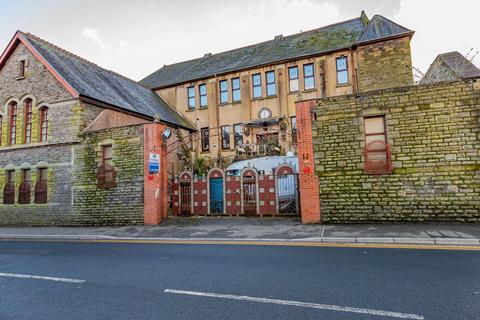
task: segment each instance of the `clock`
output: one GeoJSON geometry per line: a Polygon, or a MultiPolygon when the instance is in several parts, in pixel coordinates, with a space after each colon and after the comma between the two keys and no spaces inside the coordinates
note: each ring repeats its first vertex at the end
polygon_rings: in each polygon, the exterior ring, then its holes
{"type": "Polygon", "coordinates": [[[163,137],[166,141],[171,135],[171,129],[167,127],[164,131],[163,133],[163,137]]]}
{"type": "Polygon", "coordinates": [[[267,108],[262,108],[259,112],[259,118],[264,119],[270,118],[272,114],[271,110],[267,108]]]}

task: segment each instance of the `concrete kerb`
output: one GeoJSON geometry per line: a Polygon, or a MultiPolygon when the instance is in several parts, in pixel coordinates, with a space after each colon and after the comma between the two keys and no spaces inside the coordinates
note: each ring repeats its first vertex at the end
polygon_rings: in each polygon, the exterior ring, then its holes
{"type": "Polygon", "coordinates": [[[402,238],[380,237],[373,238],[361,237],[323,237],[307,238],[285,239],[255,238],[205,238],[199,237],[183,238],[136,237],[120,237],[101,235],[34,235],[12,234],[0,234],[0,240],[20,240],[69,241],[86,241],[105,240],[114,242],[117,241],[168,241],[181,243],[182,242],[193,242],[197,241],[205,243],[212,242],[238,242],[253,243],[257,242],[268,243],[298,243],[303,242],[307,243],[346,244],[403,244],[434,245],[476,246],[480,245],[480,239],[450,238],[402,238]]]}

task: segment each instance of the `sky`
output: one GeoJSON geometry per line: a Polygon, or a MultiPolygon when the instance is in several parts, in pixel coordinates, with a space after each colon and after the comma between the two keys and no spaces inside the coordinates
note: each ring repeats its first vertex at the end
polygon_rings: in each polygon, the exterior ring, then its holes
{"type": "MultiPolygon", "coordinates": [[[[135,80],[140,80],[164,65],[200,57],[207,53],[216,53],[272,39],[279,34],[288,35],[360,16],[361,10],[365,10],[369,17],[380,14],[415,32],[411,45],[413,65],[424,73],[437,54],[456,50],[470,58],[480,49],[477,20],[480,5],[479,1],[458,0],[454,1],[434,0],[212,0],[137,0],[133,1],[115,0],[0,0],[0,51],[5,48],[17,29],[32,33],[103,67],[117,72],[135,80]]],[[[480,66],[480,53],[473,58],[475,65],[480,66]]]]}

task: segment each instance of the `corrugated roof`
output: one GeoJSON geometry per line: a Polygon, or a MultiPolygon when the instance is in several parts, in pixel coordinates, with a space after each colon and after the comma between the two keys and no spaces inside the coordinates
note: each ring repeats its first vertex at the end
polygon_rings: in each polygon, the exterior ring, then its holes
{"type": "Polygon", "coordinates": [[[421,84],[436,83],[434,82],[449,81],[480,77],[480,69],[478,68],[470,61],[460,53],[456,51],[445,53],[438,55],[427,71],[425,75],[420,82],[421,84]]]}
{"type": "Polygon", "coordinates": [[[42,39],[31,34],[20,32],[23,37],[52,67],[66,82],[82,96],[86,97],[141,115],[151,117],[159,116],[162,122],[189,129],[195,129],[189,123],[161,98],[150,89],[136,82],[118,74],[100,67],[88,61],[62,49],[42,39]]]}
{"type": "Polygon", "coordinates": [[[277,36],[274,40],[264,42],[245,47],[211,55],[206,55],[202,58],[195,59],[165,66],[143,79],[139,82],[151,88],[164,87],[221,74],[282,61],[348,48],[361,42],[372,41],[401,34],[412,33],[412,31],[400,26],[381,16],[377,15],[366,25],[367,19],[363,13],[360,17],[320,28],[284,37],[277,36]]]}

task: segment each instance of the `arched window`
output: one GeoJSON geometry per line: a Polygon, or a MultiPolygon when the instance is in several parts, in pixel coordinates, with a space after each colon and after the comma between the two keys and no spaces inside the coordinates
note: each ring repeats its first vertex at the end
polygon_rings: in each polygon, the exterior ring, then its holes
{"type": "Polygon", "coordinates": [[[43,106],[40,110],[40,142],[46,142],[48,138],[48,111],[49,111],[48,107],[43,106]]]}
{"type": "Polygon", "coordinates": [[[31,143],[32,131],[32,100],[27,98],[24,102],[24,142],[27,143],[31,143]]]}
{"type": "Polygon", "coordinates": [[[37,181],[35,187],[35,198],[34,202],[38,204],[43,204],[47,203],[48,197],[48,169],[46,168],[39,168],[37,172],[37,181]]]}
{"type": "Polygon", "coordinates": [[[29,169],[22,169],[21,174],[22,174],[21,179],[21,183],[19,187],[19,192],[18,203],[21,204],[29,204],[31,201],[31,170],[29,169]]]}
{"type": "Polygon", "coordinates": [[[12,101],[9,105],[9,145],[15,145],[16,143],[16,133],[17,113],[17,103],[12,101]]]}

